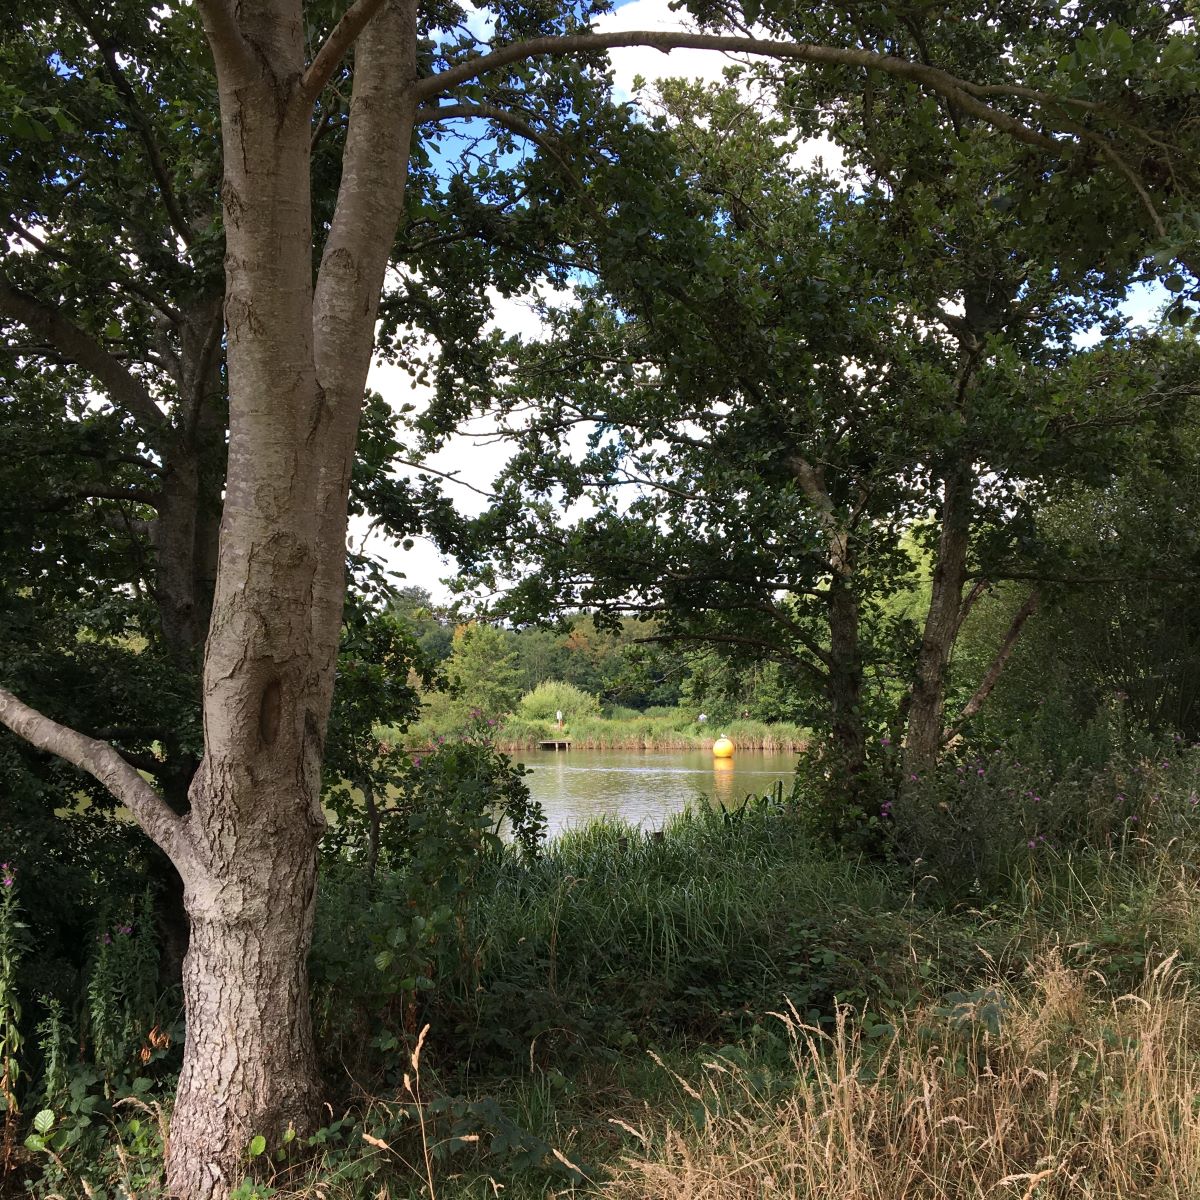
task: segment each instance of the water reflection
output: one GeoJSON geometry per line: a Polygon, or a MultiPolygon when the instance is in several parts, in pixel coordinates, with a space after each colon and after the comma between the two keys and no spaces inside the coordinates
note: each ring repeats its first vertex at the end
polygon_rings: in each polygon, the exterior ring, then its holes
{"type": "Polygon", "coordinates": [[[740,804],[748,793],[768,793],[776,780],[791,781],[796,756],[739,750],[733,759],[715,760],[708,751],[605,751],[573,750],[565,752],[533,751],[518,755],[533,772],[526,779],[532,794],[544,807],[551,835],[565,827],[602,815],[618,816],[649,828],[659,828],[668,816],[701,796],[728,807],[740,804]]]}

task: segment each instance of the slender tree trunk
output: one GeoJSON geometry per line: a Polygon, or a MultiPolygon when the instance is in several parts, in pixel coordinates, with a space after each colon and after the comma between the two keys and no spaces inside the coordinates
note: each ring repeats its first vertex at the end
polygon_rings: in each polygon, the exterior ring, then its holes
{"type": "Polygon", "coordinates": [[[826,487],[823,471],[798,453],[788,458],[788,464],[801,489],[812,506],[826,539],[831,575],[828,602],[830,645],[826,689],[831,709],[831,729],[836,767],[849,801],[853,804],[859,795],[866,758],[865,732],[861,710],[863,678],[859,644],[860,624],[860,605],[855,589],[855,566],[850,525],[840,516],[826,487]]]}
{"type": "Polygon", "coordinates": [[[863,679],[859,643],[860,616],[858,600],[849,577],[835,576],[832,582],[829,603],[830,657],[827,689],[831,705],[834,748],[848,793],[852,799],[857,796],[866,762],[866,741],[861,709],[863,679]]]}
{"type": "Polygon", "coordinates": [[[931,593],[911,694],[904,751],[904,769],[907,776],[920,775],[935,766],[942,742],[947,669],[959,627],[966,573],[974,477],[970,464],[958,463],[947,472],[944,485],[940,535],[931,593]]]}

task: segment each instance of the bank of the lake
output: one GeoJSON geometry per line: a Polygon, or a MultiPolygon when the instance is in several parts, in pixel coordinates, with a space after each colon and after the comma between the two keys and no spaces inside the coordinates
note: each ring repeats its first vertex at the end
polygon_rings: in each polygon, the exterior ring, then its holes
{"type": "Polygon", "coordinates": [[[720,723],[714,721],[698,722],[694,714],[678,712],[664,715],[650,714],[616,717],[579,717],[567,720],[561,730],[554,721],[528,720],[512,715],[498,725],[495,741],[500,748],[510,751],[536,749],[541,742],[553,739],[567,739],[575,749],[668,750],[708,749],[721,734],[730,737],[738,749],[793,753],[803,750],[810,740],[810,731],[799,725],[741,719],[720,723]]]}

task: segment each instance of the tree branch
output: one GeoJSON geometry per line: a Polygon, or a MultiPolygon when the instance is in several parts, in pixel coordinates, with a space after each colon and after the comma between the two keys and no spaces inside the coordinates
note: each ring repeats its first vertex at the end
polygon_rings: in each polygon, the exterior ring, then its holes
{"type": "Polygon", "coordinates": [[[145,833],[167,854],[185,879],[196,873],[196,862],[184,822],[165,802],[148,782],[108,743],[90,738],[51,719],[25,704],[9,691],[0,687],[0,723],[36,748],[58,756],[96,779],[129,810],[145,833]]]}
{"type": "Polygon", "coordinates": [[[143,383],[91,336],[57,311],[0,278],[0,314],[16,319],[31,332],[41,337],[65,358],[87,371],[105,390],[110,400],[138,419],[146,431],[161,431],[167,427],[167,419],[143,383]]]}
{"type": "Polygon", "coordinates": [[[923,84],[952,101],[960,110],[974,116],[1021,141],[1043,149],[1062,150],[1060,143],[1008,114],[986,104],[971,94],[976,86],[938,68],[871,51],[741,37],[666,31],[634,31],[603,34],[594,33],[543,37],[515,43],[471,59],[421,80],[414,90],[417,101],[425,101],[480,76],[533,57],[556,56],[634,46],[655,47],[666,54],[673,49],[702,49],[745,54],[824,65],[872,69],[923,84]]]}
{"type": "Polygon", "coordinates": [[[344,14],[318,51],[302,79],[299,92],[300,99],[308,105],[313,104],[343,58],[367,24],[387,0],[356,0],[344,14]]]}
{"type": "Polygon", "coordinates": [[[423,107],[418,109],[416,115],[416,123],[427,123],[453,119],[469,119],[476,118],[490,120],[535,143],[554,158],[577,189],[582,193],[583,188],[559,147],[556,140],[538,130],[520,115],[497,106],[481,103],[457,103],[448,105],[423,107]]]}
{"type": "Polygon", "coordinates": [[[108,73],[132,118],[142,144],[172,229],[188,248],[195,235],[178,201],[150,125],[138,102],[135,92],[119,65],[111,40],[103,36],[82,5],[72,2],[70,6],[76,18],[96,43],[108,73]]]}
{"type": "Polygon", "coordinates": [[[962,710],[955,724],[943,732],[943,743],[951,740],[964,723],[976,714],[983,705],[998,681],[1014,649],[1028,618],[1036,612],[1040,599],[1039,590],[1034,588],[1014,617],[993,660],[979,685],[962,710]]]}
{"type": "Polygon", "coordinates": [[[203,26],[218,67],[224,66],[228,70],[236,70],[248,77],[260,75],[261,67],[252,47],[242,34],[234,15],[231,0],[195,0],[200,10],[203,26]]]}

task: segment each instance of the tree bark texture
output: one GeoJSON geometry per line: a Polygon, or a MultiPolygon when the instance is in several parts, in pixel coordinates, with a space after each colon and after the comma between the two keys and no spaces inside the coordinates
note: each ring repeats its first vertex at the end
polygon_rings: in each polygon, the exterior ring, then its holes
{"type": "Polygon", "coordinates": [[[217,577],[202,678],[206,753],[191,787],[188,823],[199,865],[184,893],[193,932],[183,972],[188,1033],[168,1152],[168,1187],[181,1200],[217,1200],[238,1181],[248,1140],[260,1133],[273,1145],[291,1128],[306,1134],[318,1119],[320,1095],[308,1002],[307,956],[311,940],[318,839],[325,825],[320,805],[321,766],[343,605],[345,541],[350,474],[384,274],[400,215],[414,102],[416,23],[410,0],[382,4],[358,41],[350,120],[337,205],[314,288],[309,180],[310,104],[303,97],[304,25],[297,0],[245,0],[231,29],[215,1],[205,9],[217,64],[222,109],[230,436],[217,577]]]}
{"type": "Polygon", "coordinates": [[[929,603],[913,681],[904,750],[904,769],[907,776],[920,775],[935,765],[942,743],[947,669],[959,628],[969,548],[974,474],[970,463],[955,463],[947,472],[944,483],[940,535],[929,603]]]}

